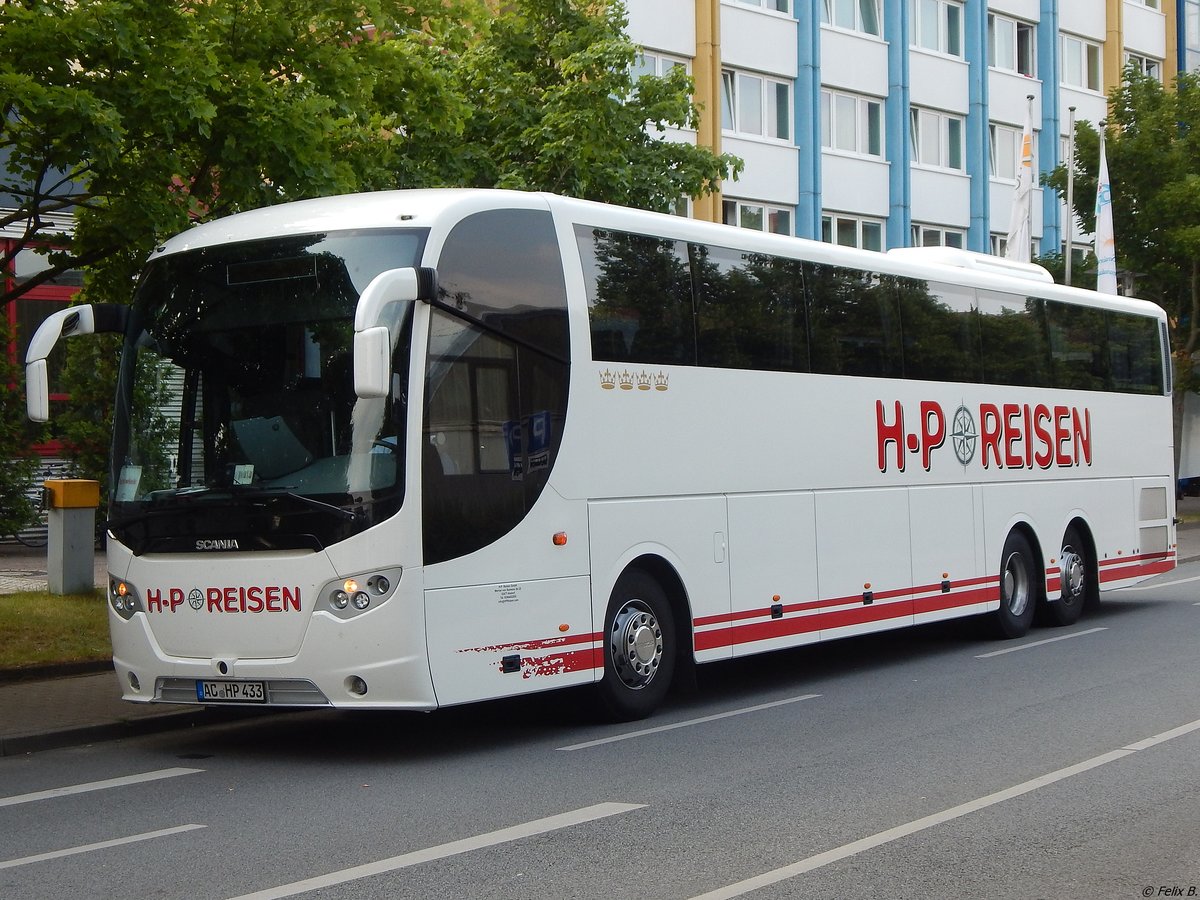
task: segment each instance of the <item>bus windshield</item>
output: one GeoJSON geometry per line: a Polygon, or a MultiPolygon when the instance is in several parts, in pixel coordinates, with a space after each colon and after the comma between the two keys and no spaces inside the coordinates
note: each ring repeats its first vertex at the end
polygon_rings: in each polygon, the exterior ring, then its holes
{"type": "Polygon", "coordinates": [[[196,249],[152,261],[140,282],[127,328],[115,417],[110,530],[136,553],[221,549],[322,548],[394,514],[403,499],[403,441],[411,309],[393,304],[389,326],[396,339],[391,392],[387,398],[363,400],[354,394],[352,356],[353,319],[360,292],[383,270],[416,265],[424,243],[424,231],[400,230],[314,234],[196,249]]]}

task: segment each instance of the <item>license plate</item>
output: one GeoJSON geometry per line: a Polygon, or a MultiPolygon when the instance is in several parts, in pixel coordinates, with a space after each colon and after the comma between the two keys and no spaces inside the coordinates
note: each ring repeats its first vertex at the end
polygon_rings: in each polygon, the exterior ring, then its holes
{"type": "Polygon", "coordinates": [[[263,682],[227,681],[203,681],[197,680],[196,685],[197,698],[201,702],[220,702],[265,703],[267,698],[263,682]]]}

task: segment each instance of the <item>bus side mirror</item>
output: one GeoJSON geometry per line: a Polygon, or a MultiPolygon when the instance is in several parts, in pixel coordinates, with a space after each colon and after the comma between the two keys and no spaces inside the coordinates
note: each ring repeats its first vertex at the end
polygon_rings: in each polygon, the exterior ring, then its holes
{"type": "Polygon", "coordinates": [[[385,322],[391,305],[410,303],[420,299],[433,299],[436,295],[436,278],[433,270],[426,268],[399,268],[382,272],[369,283],[360,296],[356,309],[354,326],[353,361],[355,392],[358,397],[365,399],[386,397],[391,387],[391,358],[393,347],[393,336],[385,322]]]}
{"type": "Polygon", "coordinates": [[[46,318],[32,336],[26,355],[27,416],[33,422],[46,422],[49,418],[49,385],[46,359],[61,338],[97,333],[123,333],[126,325],[128,309],[115,303],[77,306],[55,312],[46,318]]]}

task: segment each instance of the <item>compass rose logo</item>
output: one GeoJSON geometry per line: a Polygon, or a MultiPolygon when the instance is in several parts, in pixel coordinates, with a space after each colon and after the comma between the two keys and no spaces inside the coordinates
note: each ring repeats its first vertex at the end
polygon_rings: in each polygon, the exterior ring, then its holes
{"type": "Polygon", "coordinates": [[[952,419],[951,437],[955,454],[959,462],[965,467],[970,463],[976,453],[978,434],[975,421],[970,411],[964,406],[959,406],[952,419]]]}

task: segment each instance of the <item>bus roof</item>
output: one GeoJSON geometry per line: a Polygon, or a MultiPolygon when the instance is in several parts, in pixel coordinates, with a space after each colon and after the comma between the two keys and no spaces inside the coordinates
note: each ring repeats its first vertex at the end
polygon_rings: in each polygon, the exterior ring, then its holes
{"type": "Polygon", "coordinates": [[[168,240],[156,250],[154,256],[271,237],[359,229],[429,227],[448,214],[454,219],[476,211],[501,207],[549,209],[573,223],[712,244],[746,252],[770,254],[906,277],[931,279],[1011,293],[1029,294],[1145,315],[1165,316],[1160,307],[1150,302],[1057,285],[1032,271],[1041,267],[1015,266],[1005,260],[990,257],[967,264],[964,260],[982,255],[939,248],[905,248],[882,253],[629,208],[549,194],[489,189],[423,189],[349,194],[291,202],[239,213],[196,226],[168,240]]]}

